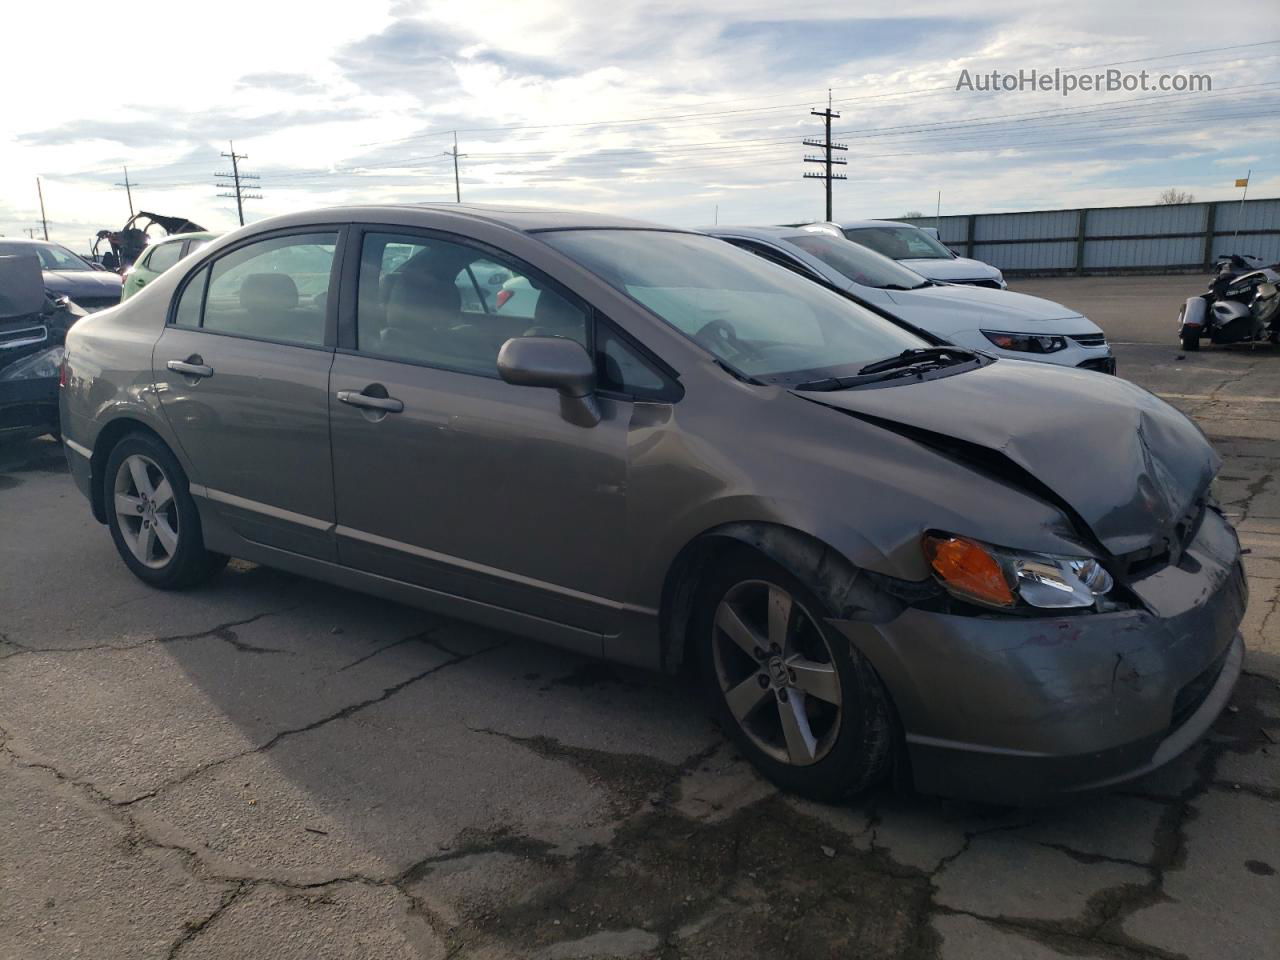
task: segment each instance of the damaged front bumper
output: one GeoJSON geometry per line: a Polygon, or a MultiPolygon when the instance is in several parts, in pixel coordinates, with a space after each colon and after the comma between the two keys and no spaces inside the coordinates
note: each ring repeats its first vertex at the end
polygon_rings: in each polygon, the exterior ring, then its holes
{"type": "Polygon", "coordinates": [[[1244,645],[1238,631],[1248,597],[1235,531],[1216,510],[1208,510],[1196,536],[1179,561],[1130,585],[1146,609],[1046,618],[954,615],[910,608],[887,625],[848,620],[831,621],[874,665],[891,693],[903,727],[913,780],[921,792],[1000,803],[1031,803],[1067,793],[1107,786],[1143,775],[1175,758],[1203,735],[1226,704],[1241,669],[1244,645]]]}

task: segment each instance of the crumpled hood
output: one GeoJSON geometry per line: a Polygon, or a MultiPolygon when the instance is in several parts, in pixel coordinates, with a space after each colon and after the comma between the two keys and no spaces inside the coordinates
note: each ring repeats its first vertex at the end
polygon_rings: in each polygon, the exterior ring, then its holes
{"type": "Polygon", "coordinates": [[[885,290],[892,302],[902,308],[898,313],[905,319],[936,332],[984,329],[1001,331],[1075,335],[1101,332],[1097,326],[1072,309],[1048,300],[1019,293],[965,285],[942,285],[909,290],[885,290]]]}
{"type": "Polygon", "coordinates": [[[56,294],[68,296],[74,301],[78,296],[100,298],[119,294],[123,279],[116,273],[96,270],[74,271],[55,271],[47,270],[43,273],[46,288],[56,294]]]}
{"type": "Polygon", "coordinates": [[[997,280],[1000,276],[996,268],[984,262],[967,258],[958,257],[953,259],[930,258],[924,259],[904,259],[897,262],[929,279],[944,281],[987,279],[997,280]]]}
{"type": "MultiPolygon", "coordinates": [[[[884,388],[825,392],[797,391],[796,395],[893,429],[895,425],[963,441],[1006,458],[1036,479],[1074,511],[1107,550],[1118,556],[1157,545],[1176,536],[1174,530],[1206,489],[1222,462],[1198,428],[1183,414],[1150,393],[1120,378],[1067,368],[1047,368],[1041,364],[1001,359],[973,371],[923,382],[884,388]]],[[[980,518],[975,518],[975,531],[981,531],[980,518]]]]}

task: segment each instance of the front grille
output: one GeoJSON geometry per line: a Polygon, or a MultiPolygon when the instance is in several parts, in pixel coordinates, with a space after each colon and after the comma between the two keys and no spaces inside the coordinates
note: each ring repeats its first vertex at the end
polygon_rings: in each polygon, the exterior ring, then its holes
{"type": "Polygon", "coordinates": [[[41,343],[47,339],[48,334],[46,326],[34,326],[0,331],[0,350],[14,349],[20,347],[41,343]]]}
{"type": "Polygon", "coordinates": [[[1072,335],[1069,338],[1081,346],[1092,347],[1106,347],[1106,341],[1105,334],[1101,333],[1092,334],[1072,335]]]}
{"type": "Polygon", "coordinates": [[[984,279],[966,279],[952,280],[947,282],[997,289],[1003,289],[997,280],[982,278],[984,279]]]}
{"type": "Polygon", "coordinates": [[[1152,546],[1116,557],[1123,566],[1127,578],[1131,581],[1140,580],[1157,572],[1172,564],[1180,563],[1184,553],[1198,534],[1207,509],[1207,498],[1201,497],[1189,506],[1187,510],[1174,525],[1171,536],[1152,546]]]}
{"type": "Polygon", "coordinates": [[[1108,374],[1115,374],[1116,370],[1116,360],[1112,357],[1100,357],[1087,359],[1078,364],[1078,368],[1089,369],[1108,374]]]}

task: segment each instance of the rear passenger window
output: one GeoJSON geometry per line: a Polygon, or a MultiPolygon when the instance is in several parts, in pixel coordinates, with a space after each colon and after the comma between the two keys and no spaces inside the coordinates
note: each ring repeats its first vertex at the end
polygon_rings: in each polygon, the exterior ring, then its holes
{"type": "Polygon", "coordinates": [[[506,340],[526,336],[560,336],[588,346],[588,312],[570,297],[516,264],[463,244],[432,238],[370,233],[363,240],[356,316],[357,348],[362,352],[470,373],[497,376],[496,357],[506,340]]]}
{"type": "Polygon", "coordinates": [[[181,295],[174,318],[174,324],[181,327],[195,328],[200,326],[200,318],[209,272],[208,268],[203,268],[195,278],[188,282],[181,295]]]}
{"type": "Polygon", "coordinates": [[[147,259],[145,266],[149,270],[159,273],[166,271],[177,263],[182,245],[182,241],[178,241],[159,244],[154,248],[147,259]]]}
{"type": "Polygon", "coordinates": [[[212,264],[203,311],[203,327],[207,330],[319,347],[324,344],[327,301],[337,240],[337,233],[316,233],[272,238],[247,245],[221,257],[212,264]]]}

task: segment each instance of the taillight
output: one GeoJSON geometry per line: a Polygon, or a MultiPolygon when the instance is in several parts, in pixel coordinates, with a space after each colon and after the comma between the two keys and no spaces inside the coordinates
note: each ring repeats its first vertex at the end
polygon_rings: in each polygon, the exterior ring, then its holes
{"type": "Polygon", "coordinates": [[[496,305],[499,309],[503,307],[505,303],[509,301],[513,295],[513,291],[505,289],[498,291],[496,298],[496,305]]]}

